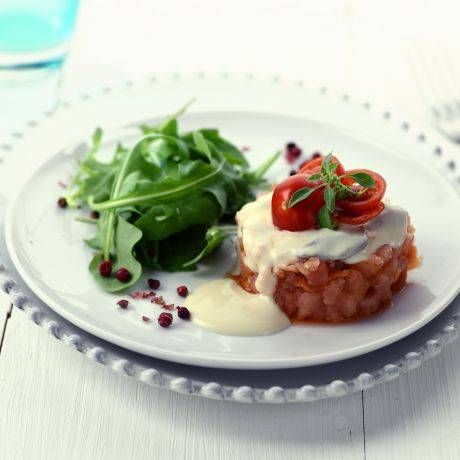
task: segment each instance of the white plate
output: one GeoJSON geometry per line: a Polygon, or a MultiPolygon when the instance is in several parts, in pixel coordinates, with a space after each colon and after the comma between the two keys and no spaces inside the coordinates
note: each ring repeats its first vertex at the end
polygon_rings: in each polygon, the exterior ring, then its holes
{"type": "MultiPolygon", "coordinates": [[[[198,77],[185,80],[169,79],[150,85],[140,85],[69,108],[56,115],[24,140],[17,166],[23,168],[25,177],[32,173],[9,209],[6,225],[6,237],[9,252],[19,272],[34,292],[58,313],[85,330],[121,346],[152,356],[179,362],[213,367],[254,369],[295,367],[330,362],[366,353],[393,342],[419,328],[443,310],[460,288],[460,240],[451,237],[452,231],[460,226],[459,199],[455,190],[425,157],[423,145],[407,135],[401,127],[371,116],[364,108],[329,100],[326,96],[308,92],[298,86],[284,86],[275,82],[240,79],[203,79],[198,77]],[[295,326],[272,336],[247,338],[216,335],[202,330],[187,322],[176,322],[174,327],[166,330],[159,328],[155,322],[143,323],[140,317],[145,314],[154,318],[158,312],[147,302],[138,301],[127,311],[118,310],[114,304],[121,296],[104,293],[96,287],[86,268],[91,254],[81,241],[88,229],[85,225],[74,221],[72,212],[62,212],[54,204],[61,191],[56,183],[67,178],[75,169],[74,158],[82,148],[75,148],[75,141],[87,138],[96,125],[109,128],[106,147],[110,149],[115,141],[132,139],[132,129],[114,130],[117,126],[126,126],[152,116],[171,112],[193,96],[198,96],[198,102],[183,120],[183,127],[216,126],[229,138],[250,147],[255,164],[289,140],[295,140],[308,150],[336,151],[350,169],[359,166],[378,170],[387,178],[389,198],[408,209],[417,228],[416,242],[424,258],[423,267],[411,273],[409,286],[396,300],[394,307],[368,320],[337,326],[315,325],[295,326]]],[[[162,295],[176,304],[181,301],[173,292],[178,284],[196,285],[225,271],[231,264],[232,248],[228,245],[196,273],[158,274],[163,284],[162,295]]],[[[272,173],[279,177],[286,174],[286,168],[280,165],[272,173]]]]}

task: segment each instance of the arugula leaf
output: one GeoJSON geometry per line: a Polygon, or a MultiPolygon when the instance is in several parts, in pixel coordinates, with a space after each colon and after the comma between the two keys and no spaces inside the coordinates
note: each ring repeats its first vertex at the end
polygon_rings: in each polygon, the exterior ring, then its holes
{"type": "Polygon", "coordinates": [[[142,266],[137,260],[134,254],[134,246],[141,240],[142,236],[141,230],[126,221],[118,216],[115,235],[114,247],[116,251],[116,255],[112,259],[113,272],[122,267],[128,269],[131,274],[131,279],[126,284],[119,281],[114,277],[102,277],[99,272],[99,264],[107,258],[100,252],[95,255],[89,265],[89,270],[99,285],[108,292],[116,292],[128,288],[137,282],[142,273],[142,266]]]}
{"type": "Polygon", "coordinates": [[[359,173],[350,174],[349,177],[351,177],[360,185],[367,188],[375,188],[376,184],[375,185],[375,180],[369,174],[361,172],[357,172],[359,173]]]}
{"type": "Polygon", "coordinates": [[[176,137],[178,136],[178,125],[177,120],[181,115],[185,113],[188,108],[195,100],[195,98],[193,98],[176,112],[168,117],[164,120],[158,124],[153,126],[142,124],[139,126],[144,135],[148,134],[159,133],[168,135],[176,137]]]}
{"type": "Polygon", "coordinates": [[[329,211],[326,205],[325,205],[319,209],[317,216],[317,220],[320,227],[325,228],[334,229],[334,225],[333,225],[329,211]]]}
{"type": "Polygon", "coordinates": [[[77,207],[78,201],[90,191],[100,195],[101,190],[105,192],[105,196],[108,196],[106,185],[114,175],[113,167],[113,163],[102,163],[96,160],[96,155],[100,149],[103,133],[102,129],[99,126],[94,132],[92,136],[92,146],[86,154],[85,158],[80,162],[78,171],[72,179],[67,192],[66,197],[67,201],[71,207],[77,207]]]}
{"type": "Polygon", "coordinates": [[[206,245],[199,254],[192,259],[184,263],[182,267],[193,267],[206,256],[215,250],[222,243],[225,238],[225,236],[221,230],[216,226],[211,226],[206,232],[205,238],[206,240],[206,245]]]}
{"type": "Polygon", "coordinates": [[[176,201],[160,204],[153,206],[145,213],[133,223],[143,232],[143,237],[146,241],[161,240],[185,229],[190,225],[203,224],[213,224],[219,219],[223,212],[216,200],[210,193],[202,193],[190,196],[187,200],[180,199],[176,201]]]}
{"type": "Polygon", "coordinates": [[[194,133],[198,133],[202,135],[206,141],[213,145],[216,150],[221,154],[230,165],[238,166],[244,168],[248,168],[249,164],[241,151],[235,146],[224,138],[220,136],[219,131],[215,129],[202,129],[186,134],[181,138],[190,145],[194,146],[194,133]]]}
{"type": "Polygon", "coordinates": [[[251,171],[243,154],[236,146],[222,137],[217,129],[199,129],[183,135],[180,131],[177,119],[188,106],[154,126],[142,125],[141,129],[145,134],[130,150],[118,145],[110,161],[100,161],[97,157],[102,141],[102,130],[98,128],[93,135],[91,147],[80,164],[68,193],[71,205],[84,204],[101,212],[97,225],[97,233],[85,242],[97,252],[90,264],[90,271],[100,285],[108,291],[117,291],[132,285],[140,276],[143,264],[152,268],[176,271],[196,268],[196,264],[217,247],[227,235],[219,223],[233,221],[235,212],[249,201],[253,200],[257,189],[266,184],[264,175],[278,157],[277,153],[260,165],[255,171],[251,171]],[[108,259],[112,261],[114,271],[124,265],[133,274],[129,284],[119,283],[114,277],[104,278],[99,275],[99,262],[108,259]]]}
{"type": "MultiPolygon", "coordinates": [[[[277,160],[281,154],[281,151],[277,151],[260,165],[257,168],[252,174],[252,178],[254,182],[256,182],[261,181],[266,173],[272,166],[277,160]]],[[[246,175],[247,178],[249,178],[249,175],[246,175]]]]}
{"type": "Polygon", "coordinates": [[[159,267],[164,270],[169,271],[195,270],[197,266],[193,265],[184,266],[186,263],[192,260],[199,255],[206,245],[206,232],[208,227],[204,225],[193,225],[180,232],[176,233],[165,239],[158,242],[158,255],[157,262],[159,267]]]}
{"type": "Polygon", "coordinates": [[[222,170],[224,165],[222,162],[218,168],[214,168],[204,163],[196,163],[196,167],[188,174],[184,176],[175,177],[169,176],[158,182],[149,182],[141,184],[136,190],[126,196],[120,197],[118,193],[119,187],[112,195],[110,200],[101,203],[97,203],[90,197],[88,201],[91,208],[98,211],[104,211],[126,206],[139,205],[153,205],[159,202],[164,202],[174,200],[189,195],[195,191],[209,186],[214,183],[222,179],[222,170]]]}
{"type": "MultiPolygon", "coordinates": [[[[123,181],[128,173],[130,172],[131,164],[135,162],[136,157],[140,155],[140,151],[142,147],[143,139],[125,156],[120,166],[120,168],[112,186],[111,199],[113,199],[117,197],[123,185],[123,181]]],[[[115,229],[116,216],[114,211],[110,210],[104,217],[103,233],[101,237],[103,254],[104,260],[110,260],[110,252],[113,242],[113,237],[115,229]]],[[[92,200],[90,196],[89,201],[92,200]]]]}
{"type": "Polygon", "coordinates": [[[212,154],[210,149],[203,134],[197,131],[196,131],[194,132],[193,133],[193,139],[196,147],[207,156],[209,160],[212,161],[212,154]]]}
{"type": "Polygon", "coordinates": [[[91,151],[90,154],[92,156],[99,150],[101,143],[103,132],[102,128],[98,127],[97,127],[92,136],[92,142],[93,146],[91,151]]]}
{"type": "Polygon", "coordinates": [[[322,186],[318,186],[314,188],[313,188],[306,187],[296,190],[291,196],[288,203],[288,208],[290,208],[294,206],[301,201],[305,200],[307,198],[315,191],[322,186]]]}

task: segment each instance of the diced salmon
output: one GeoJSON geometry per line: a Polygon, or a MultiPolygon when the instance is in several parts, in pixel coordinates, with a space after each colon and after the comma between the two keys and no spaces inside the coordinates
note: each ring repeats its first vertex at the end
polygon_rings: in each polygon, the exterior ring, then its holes
{"type": "MultiPolygon", "coordinates": [[[[338,322],[365,317],[391,305],[394,294],[405,288],[408,268],[413,268],[419,264],[415,247],[413,243],[414,229],[409,226],[407,238],[399,248],[393,248],[388,245],[382,246],[367,260],[354,264],[347,264],[341,261],[321,260],[317,258],[301,259],[286,267],[278,267],[275,273],[277,281],[273,299],[292,321],[307,321],[338,322]]],[[[239,246],[241,265],[241,273],[234,278],[245,290],[256,293],[255,282],[257,275],[244,264],[244,249],[240,240],[239,246]]]]}

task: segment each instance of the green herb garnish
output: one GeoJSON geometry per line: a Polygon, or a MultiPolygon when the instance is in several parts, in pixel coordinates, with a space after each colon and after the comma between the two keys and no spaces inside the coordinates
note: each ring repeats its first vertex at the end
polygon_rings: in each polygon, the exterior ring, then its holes
{"type": "Polygon", "coordinates": [[[140,127],[143,135],[131,150],[119,144],[110,160],[105,162],[97,157],[101,149],[102,129],[98,127],[92,137],[92,145],[81,162],[69,188],[66,198],[71,207],[82,205],[100,213],[100,218],[92,223],[97,223],[97,233],[85,242],[96,251],[88,269],[99,284],[108,291],[113,292],[127,288],[138,281],[144,267],[170,271],[193,270],[201,260],[217,248],[228,235],[235,232],[227,225],[233,223],[235,213],[245,204],[254,199],[256,190],[268,186],[263,176],[280,154],[275,154],[255,170],[251,170],[240,149],[222,137],[217,129],[201,129],[186,133],[180,133],[177,117],[184,112],[187,106],[155,126],[144,125],[140,127]],[[121,267],[127,268],[131,275],[129,282],[122,283],[113,276],[105,277],[98,272],[99,263],[109,259],[112,264],[112,274],[121,267]]]}
{"type": "Polygon", "coordinates": [[[288,208],[292,207],[306,199],[314,192],[318,190],[323,189],[325,205],[318,211],[317,217],[317,221],[320,227],[325,228],[336,228],[332,217],[336,207],[336,200],[341,200],[354,197],[358,197],[363,194],[367,190],[376,186],[374,179],[368,174],[364,172],[359,172],[351,174],[346,174],[339,176],[336,172],[338,164],[332,160],[332,152],[322,160],[320,173],[316,173],[309,176],[308,180],[314,182],[318,182],[318,185],[311,187],[305,187],[295,191],[290,197],[288,204],[288,208]],[[352,178],[354,182],[361,187],[358,189],[342,183],[342,178],[352,178]]]}

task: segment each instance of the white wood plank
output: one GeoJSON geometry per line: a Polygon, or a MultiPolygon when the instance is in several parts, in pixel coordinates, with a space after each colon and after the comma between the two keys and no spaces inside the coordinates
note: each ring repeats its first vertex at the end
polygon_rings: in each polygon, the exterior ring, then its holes
{"type": "Polygon", "coordinates": [[[10,315],[11,307],[8,296],[4,293],[0,291],[0,353],[1,353],[3,337],[6,330],[6,324],[8,320],[10,315]]]}
{"type": "Polygon", "coordinates": [[[440,355],[426,363],[422,367],[395,381],[377,387],[364,393],[364,413],[367,460],[373,460],[398,458],[405,459],[460,459],[460,341],[452,344],[440,355]]]}
{"type": "Polygon", "coordinates": [[[59,458],[138,459],[147,458],[224,459],[228,458],[261,459],[279,458],[300,459],[354,459],[363,457],[363,439],[361,394],[333,401],[325,401],[312,404],[275,406],[265,405],[247,405],[206,400],[195,397],[189,397],[155,389],[132,379],[122,377],[95,363],[52,338],[26,318],[22,312],[15,309],[9,322],[0,363],[0,441],[1,457],[10,459],[35,458],[59,458]]]}

